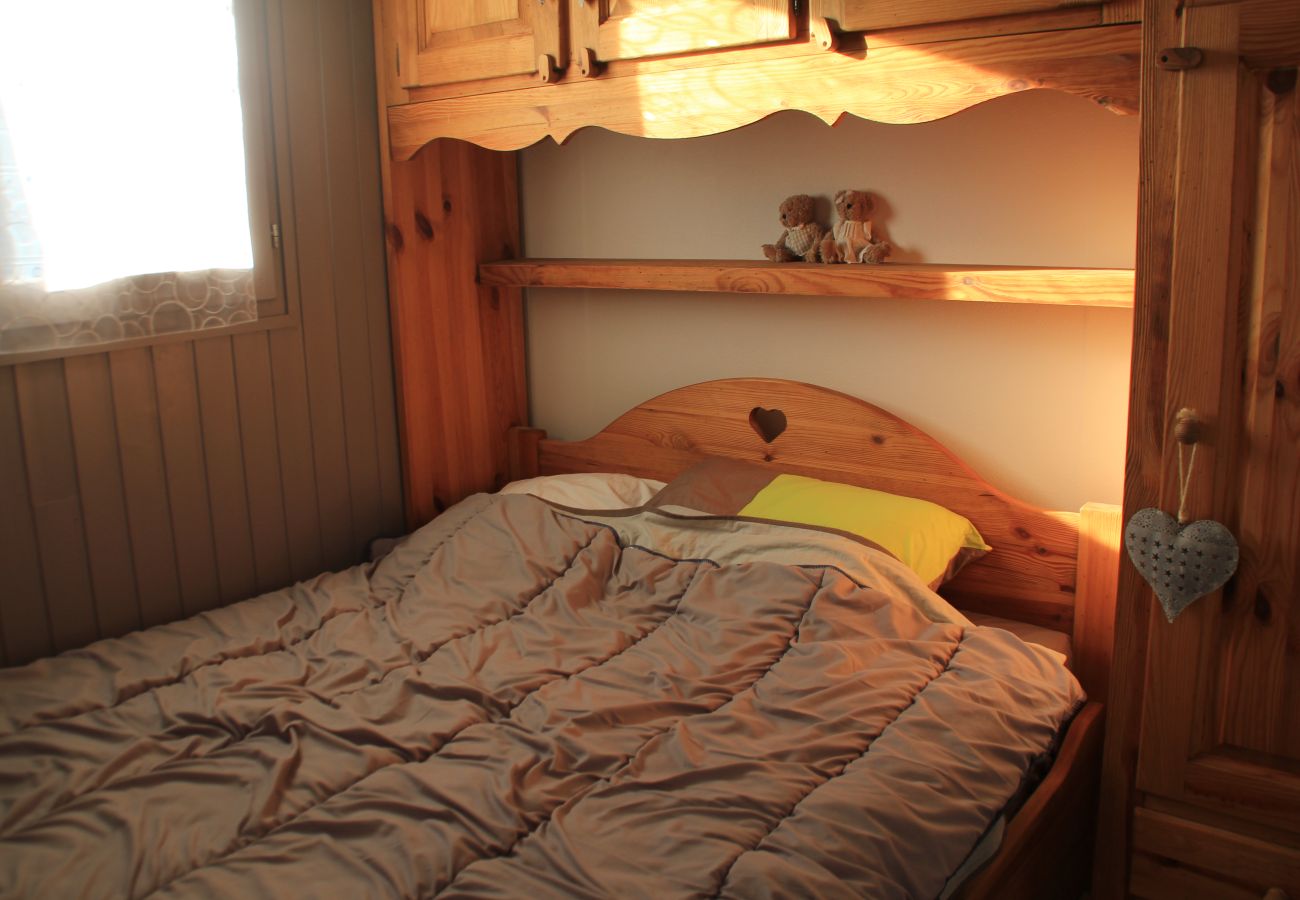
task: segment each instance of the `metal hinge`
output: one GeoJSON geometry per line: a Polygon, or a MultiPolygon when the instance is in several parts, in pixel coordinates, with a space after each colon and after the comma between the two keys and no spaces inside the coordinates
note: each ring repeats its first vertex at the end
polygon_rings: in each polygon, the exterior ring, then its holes
{"type": "Polygon", "coordinates": [[[273,248],[278,249],[281,247],[281,227],[279,223],[275,223],[271,225],[271,236],[273,248]]]}

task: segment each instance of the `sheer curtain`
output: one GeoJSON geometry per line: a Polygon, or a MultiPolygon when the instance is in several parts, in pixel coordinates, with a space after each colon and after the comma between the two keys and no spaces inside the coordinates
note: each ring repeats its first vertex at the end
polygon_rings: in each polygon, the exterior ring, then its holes
{"type": "Polygon", "coordinates": [[[235,27],[231,0],[0,0],[0,351],[34,350],[236,324],[256,319],[235,27]]]}

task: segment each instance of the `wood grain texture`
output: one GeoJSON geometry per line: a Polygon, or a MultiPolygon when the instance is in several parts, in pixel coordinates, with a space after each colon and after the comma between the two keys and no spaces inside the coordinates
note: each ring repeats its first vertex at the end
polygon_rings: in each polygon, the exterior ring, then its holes
{"type": "Polygon", "coordinates": [[[1072,632],[1074,654],[1072,667],[1090,698],[1101,700],[1108,695],[1114,639],[1116,603],[1122,544],[1121,508],[1115,505],[1090,503],[1084,506],[1080,514],[1078,568],[1075,613],[1072,632]]]}
{"type": "Polygon", "coordinates": [[[492,153],[460,142],[438,142],[407,162],[391,163],[392,203],[388,211],[389,274],[395,363],[398,376],[407,525],[416,526],[471,492],[493,489],[503,483],[508,466],[506,434],[511,427],[523,424],[526,416],[522,300],[519,289],[478,285],[476,275],[479,262],[516,255],[519,245],[517,174],[513,154],[492,153]]]}
{"type": "Polygon", "coordinates": [[[702,458],[713,456],[737,458],[783,471],[866,486],[937,502],[969,518],[996,550],[970,565],[943,592],[958,606],[1069,631],[1073,622],[1078,546],[1078,514],[1043,511],[1012,499],[987,483],[946,448],[905,421],[865,402],[825,388],[774,379],[728,379],[689,386],[663,394],[625,413],[598,434],[581,442],[540,441],[538,472],[542,474],[590,471],[619,471],[666,481],[702,458]],[[790,427],[769,445],[749,425],[750,411],[759,406],[784,410],[790,427]]]}
{"type": "Polygon", "coordinates": [[[835,0],[831,7],[841,29],[847,31],[864,31],[1018,13],[1048,11],[1065,7],[1090,5],[1091,0],[835,0]]]}
{"type": "MultiPolygon", "coordinates": [[[[1142,67],[1139,198],[1133,347],[1132,351],[1123,515],[1126,522],[1138,509],[1159,505],[1164,457],[1164,399],[1167,375],[1168,331],[1178,129],[1178,76],[1148,62],[1142,67]]],[[[1144,708],[1148,637],[1154,616],[1152,594],[1133,565],[1121,565],[1116,615],[1116,638],[1112,664],[1092,888],[1100,900],[1120,900],[1128,889],[1129,831],[1131,814],[1136,798],[1136,760],[1144,708]]],[[[1181,24],[1173,6],[1163,0],[1143,0],[1142,59],[1152,61],[1162,49],[1181,42],[1181,24]]]]}
{"type": "Polygon", "coordinates": [[[399,84],[407,87],[442,84],[499,76],[536,72],[539,54],[558,56],[564,0],[457,0],[453,4],[440,0],[416,0],[412,7],[412,0],[384,0],[383,16],[398,26],[409,30],[410,36],[399,42],[411,60],[402,66],[399,84]],[[399,5],[407,9],[391,10],[399,5]]]}
{"type": "MultiPolygon", "coordinates": [[[[1199,823],[1144,809],[1137,809],[1134,815],[1134,847],[1138,851],[1168,860],[1195,871],[1211,872],[1230,884],[1254,891],[1258,898],[1271,888],[1281,889],[1293,897],[1300,893],[1300,851],[1199,823]]],[[[1168,898],[1172,893],[1166,890],[1155,895],[1168,898]]]]}
{"type": "Polygon", "coordinates": [[[795,35],[792,0],[686,0],[665,8],[664,3],[641,0],[615,0],[608,3],[578,3],[573,11],[574,46],[589,48],[597,60],[604,62],[716,49],[790,39],[795,35]]]}
{"type": "Polygon", "coordinates": [[[934,264],[830,265],[803,263],[778,264],[764,261],[680,260],[526,259],[497,261],[479,266],[479,279],[482,284],[524,287],[545,287],[774,294],[805,296],[840,296],[870,299],[900,299],[1025,303],[1069,306],[1132,307],[1133,271],[1117,269],[1068,269],[1037,267],[940,265],[934,264]]]}
{"type": "Polygon", "coordinates": [[[548,136],[562,142],[579,128],[596,126],[626,134],[660,138],[692,137],[735,129],[784,109],[803,109],[832,124],[846,113],[889,123],[932,121],[996,97],[1032,88],[1049,88],[1081,94],[1120,112],[1137,110],[1139,28],[1135,26],[1114,26],[891,47],[883,38],[867,51],[765,58],[697,69],[665,69],[631,77],[581,79],[471,97],[451,97],[389,108],[389,139],[394,160],[408,160],[420,147],[437,138],[454,137],[496,150],[519,149],[548,136]]]}
{"type": "Polygon", "coordinates": [[[1083,894],[1088,880],[1096,785],[1099,776],[1103,724],[1102,705],[1091,701],[1074,718],[1049,773],[1008,824],[998,854],[954,895],[958,900],[1074,900],[1083,894]]]}

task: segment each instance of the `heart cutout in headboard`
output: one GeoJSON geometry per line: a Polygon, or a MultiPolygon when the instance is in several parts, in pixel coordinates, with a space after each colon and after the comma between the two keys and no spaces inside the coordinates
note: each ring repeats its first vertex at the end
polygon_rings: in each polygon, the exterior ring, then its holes
{"type": "Polygon", "coordinates": [[[752,409],[749,418],[749,423],[758,436],[766,443],[770,444],[787,429],[787,418],[781,409],[767,409],[760,406],[752,409]]]}

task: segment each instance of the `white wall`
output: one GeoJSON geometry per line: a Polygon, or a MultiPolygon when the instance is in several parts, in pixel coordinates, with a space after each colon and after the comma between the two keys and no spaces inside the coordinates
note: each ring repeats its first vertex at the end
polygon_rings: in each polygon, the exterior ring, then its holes
{"type": "MultiPolygon", "coordinates": [[[[1048,308],[1042,306],[701,294],[536,290],[528,298],[529,374],[533,423],[561,439],[585,438],[632,405],[671,388],[711,378],[762,375],[816,382],[869,400],[902,416],[943,441],[994,484],[1034,504],[1072,510],[1088,500],[1121,500],[1131,314],[1127,310],[1048,308]]],[[[894,127],[849,118],[833,129],[803,113],[783,113],[733,133],[683,141],[652,141],[588,129],[562,147],[546,142],[521,153],[525,249],[530,257],[761,258],[759,245],[779,237],[776,207],[791,192],[830,196],[839,188],[869,188],[883,200],[877,219],[896,246],[895,261],[1118,267],[1133,266],[1137,199],[1137,120],[1113,115],[1073,96],[1037,91],[1002,98],[939,122],[894,127]]]]}

